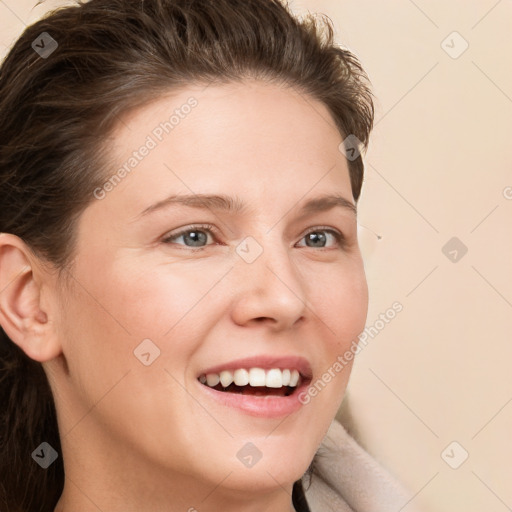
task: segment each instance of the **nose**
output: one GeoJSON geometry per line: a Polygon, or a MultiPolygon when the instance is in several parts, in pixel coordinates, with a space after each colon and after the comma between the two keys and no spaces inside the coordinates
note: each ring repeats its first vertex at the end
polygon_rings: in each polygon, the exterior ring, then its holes
{"type": "Polygon", "coordinates": [[[232,273],[232,286],[234,297],[232,316],[236,324],[241,325],[267,323],[273,330],[281,330],[292,327],[297,323],[304,320],[308,309],[306,284],[290,253],[293,249],[288,248],[274,236],[265,235],[257,238],[250,237],[237,248],[236,263],[232,273]],[[250,260],[260,253],[255,260],[250,260]]]}

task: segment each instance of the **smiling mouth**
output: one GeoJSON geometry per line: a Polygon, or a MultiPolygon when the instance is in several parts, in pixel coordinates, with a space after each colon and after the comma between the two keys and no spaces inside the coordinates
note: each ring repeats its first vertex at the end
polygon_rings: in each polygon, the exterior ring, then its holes
{"type": "Polygon", "coordinates": [[[287,397],[293,394],[307,379],[300,374],[296,369],[286,369],[282,370],[277,368],[266,371],[260,368],[252,368],[248,370],[244,369],[239,369],[233,372],[229,371],[223,371],[218,374],[202,374],[198,379],[200,383],[214,390],[227,393],[232,393],[250,396],[268,396],[287,397]]]}

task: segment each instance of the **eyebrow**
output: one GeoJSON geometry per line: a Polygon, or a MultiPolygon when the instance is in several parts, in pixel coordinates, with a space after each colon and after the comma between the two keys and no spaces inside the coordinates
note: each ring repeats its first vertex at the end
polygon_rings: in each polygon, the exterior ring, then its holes
{"type": "MultiPolygon", "coordinates": [[[[237,197],[231,197],[226,195],[210,194],[196,194],[182,195],[172,195],[148,207],[135,218],[138,219],[156,211],[175,205],[181,205],[193,208],[211,210],[235,214],[240,214],[247,213],[249,209],[247,204],[237,197]]],[[[308,200],[301,208],[301,215],[306,215],[330,210],[337,207],[347,210],[357,217],[357,206],[342,196],[330,194],[321,196],[308,200]]]]}

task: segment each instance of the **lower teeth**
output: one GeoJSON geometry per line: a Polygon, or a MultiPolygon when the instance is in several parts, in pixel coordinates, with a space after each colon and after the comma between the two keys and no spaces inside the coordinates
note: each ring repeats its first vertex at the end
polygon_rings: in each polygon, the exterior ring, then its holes
{"type": "Polygon", "coordinates": [[[223,387],[221,383],[211,388],[218,391],[257,396],[288,396],[292,394],[296,388],[288,386],[284,386],[280,388],[269,388],[264,386],[260,387],[244,386],[238,386],[233,383],[226,388],[223,387]]]}

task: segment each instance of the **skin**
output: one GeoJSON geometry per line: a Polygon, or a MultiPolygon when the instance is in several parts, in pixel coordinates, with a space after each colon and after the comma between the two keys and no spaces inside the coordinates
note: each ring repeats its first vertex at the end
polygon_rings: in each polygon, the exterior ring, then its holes
{"type": "Polygon", "coordinates": [[[18,237],[0,234],[0,322],[11,339],[31,357],[42,363],[55,396],[66,476],[65,488],[55,512],[208,511],[294,511],[291,501],[292,484],[306,471],[342,400],[352,365],[348,365],[308,404],[286,418],[258,418],[211,401],[195,378],[203,368],[251,355],[301,355],[310,361],[315,381],[342,355],[365,326],[369,293],[357,237],[356,214],[341,207],[300,217],[300,207],[307,199],[335,192],[354,204],[346,159],[338,148],[342,138],[325,105],[290,88],[253,80],[238,83],[192,87],[164,96],[126,116],[109,138],[113,173],[130,157],[157,125],[193,96],[199,103],[103,200],[94,199],[79,218],[76,252],[71,265],[60,275],[33,255],[18,237]],[[247,211],[237,214],[178,206],[138,217],[142,211],[170,194],[213,193],[237,196],[247,204],[247,211]],[[215,228],[199,250],[184,235],[166,243],[163,238],[195,224],[212,224],[215,228]],[[252,236],[264,251],[253,263],[246,263],[235,250],[247,236],[252,236]],[[132,352],[147,337],[159,348],[161,355],[145,367],[132,352]],[[249,441],[263,454],[258,463],[247,469],[235,455],[249,441]],[[312,243],[305,236],[309,230],[326,235],[324,246],[312,243]],[[342,247],[324,227],[343,233],[346,241],[342,247]]]}

